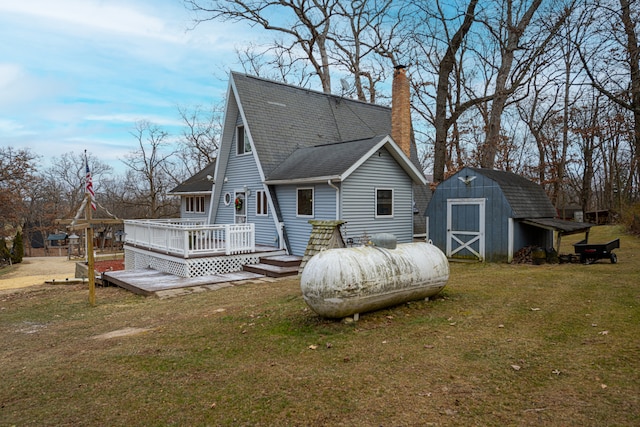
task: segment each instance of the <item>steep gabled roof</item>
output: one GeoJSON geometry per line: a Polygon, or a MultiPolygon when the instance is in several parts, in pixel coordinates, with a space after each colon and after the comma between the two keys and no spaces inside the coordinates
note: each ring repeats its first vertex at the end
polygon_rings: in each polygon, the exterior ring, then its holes
{"type": "Polygon", "coordinates": [[[340,97],[234,72],[232,72],[232,85],[239,99],[239,106],[261,164],[265,177],[269,177],[296,150],[347,141],[364,140],[373,138],[378,135],[389,135],[391,130],[391,112],[390,108],[340,97]]]}
{"type": "Polygon", "coordinates": [[[207,176],[214,176],[216,162],[215,159],[204,168],[177,186],[168,192],[171,194],[178,195],[205,193],[211,192],[213,182],[207,176]]]}
{"type": "Polygon", "coordinates": [[[467,168],[490,179],[495,182],[501,188],[504,195],[514,212],[514,218],[556,218],[556,211],[544,190],[541,186],[519,175],[509,172],[478,168],[467,168]]]}

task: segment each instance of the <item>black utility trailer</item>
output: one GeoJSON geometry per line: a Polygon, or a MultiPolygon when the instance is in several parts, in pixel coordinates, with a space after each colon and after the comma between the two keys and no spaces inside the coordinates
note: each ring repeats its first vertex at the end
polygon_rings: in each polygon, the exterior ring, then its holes
{"type": "Polygon", "coordinates": [[[619,238],[603,244],[588,244],[586,239],[574,244],[575,253],[580,255],[580,262],[587,264],[593,263],[600,259],[609,258],[611,263],[617,263],[617,258],[616,254],[612,252],[615,249],[620,247],[619,238]]]}

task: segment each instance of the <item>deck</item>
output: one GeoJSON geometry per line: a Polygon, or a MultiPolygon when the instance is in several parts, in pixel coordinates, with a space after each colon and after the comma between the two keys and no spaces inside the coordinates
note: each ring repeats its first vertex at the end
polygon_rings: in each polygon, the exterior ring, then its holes
{"type": "Polygon", "coordinates": [[[147,268],[145,269],[105,272],[102,277],[103,284],[118,286],[140,295],[164,297],[208,290],[215,290],[243,283],[249,280],[254,280],[264,281],[265,277],[263,275],[244,271],[215,275],[187,278],[147,268]]]}
{"type": "Polygon", "coordinates": [[[102,274],[102,283],[106,285],[113,285],[121,287],[137,294],[148,296],[168,297],[209,290],[215,290],[235,285],[244,284],[248,282],[270,282],[279,278],[298,274],[298,268],[302,260],[302,257],[278,254],[279,250],[265,253],[258,258],[258,262],[254,264],[245,264],[242,270],[215,274],[203,275],[192,277],[185,277],[167,272],[145,267],[143,268],[106,272],[102,274]]]}

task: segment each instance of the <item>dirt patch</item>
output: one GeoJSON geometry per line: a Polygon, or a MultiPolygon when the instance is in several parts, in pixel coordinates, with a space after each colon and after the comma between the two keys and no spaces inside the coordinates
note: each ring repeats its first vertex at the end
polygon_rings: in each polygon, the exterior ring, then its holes
{"type": "Polygon", "coordinates": [[[67,278],[74,278],[75,274],[75,265],[76,261],[68,260],[67,257],[31,257],[23,258],[22,262],[9,267],[9,271],[4,274],[0,275],[0,290],[21,288],[36,285],[42,285],[45,281],[50,280],[63,281],[67,278]]]}
{"type": "Polygon", "coordinates": [[[152,329],[146,328],[139,328],[129,327],[107,333],[99,335],[93,337],[94,339],[103,340],[126,336],[135,335],[150,331],[152,329]]]}
{"type": "MultiPolygon", "coordinates": [[[[0,276],[0,290],[15,289],[44,284],[47,281],[54,281],[64,283],[66,279],[71,279],[75,277],[75,267],[78,260],[70,260],[66,257],[25,257],[21,263],[8,267],[8,271],[0,276]]],[[[123,259],[111,260],[97,261],[95,264],[95,270],[100,273],[107,271],[115,271],[124,269],[123,259]]]]}
{"type": "Polygon", "coordinates": [[[118,260],[112,260],[96,261],[94,267],[96,272],[103,273],[103,272],[124,270],[124,260],[120,259],[118,260]]]}

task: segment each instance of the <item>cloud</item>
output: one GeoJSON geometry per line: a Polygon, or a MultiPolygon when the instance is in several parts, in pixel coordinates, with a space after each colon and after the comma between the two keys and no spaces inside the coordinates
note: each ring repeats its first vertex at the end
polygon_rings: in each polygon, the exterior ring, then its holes
{"type": "Polygon", "coordinates": [[[84,31],[86,34],[86,29],[101,31],[116,35],[139,36],[167,40],[173,39],[166,30],[164,22],[160,19],[128,5],[114,1],[76,0],[58,0],[54,2],[47,0],[23,0],[12,2],[3,2],[0,6],[0,11],[7,13],[14,13],[23,15],[29,19],[37,19],[45,21],[50,25],[63,26],[70,32],[84,31]]]}
{"type": "Polygon", "coordinates": [[[160,126],[182,126],[183,122],[176,117],[175,119],[169,118],[165,116],[154,114],[146,113],[137,113],[118,114],[90,115],[86,116],[84,120],[91,121],[114,123],[134,124],[137,122],[144,120],[160,126]]]}
{"type": "Polygon", "coordinates": [[[191,31],[189,13],[178,0],[0,0],[0,40],[5,40],[0,45],[0,145],[29,147],[46,157],[90,147],[110,159],[130,150],[135,141],[131,134],[136,121],[145,120],[166,128],[174,138],[180,134],[182,125],[176,106],[210,105],[224,98],[227,88],[226,73],[235,61],[234,47],[262,32],[237,23],[206,22],[191,31]]]}
{"type": "Polygon", "coordinates": [[[0,118],[0,134],[10,134],[18,136],[27,135],[32,133],[24,128],[21,124],[15,121],[0,118]]]}

